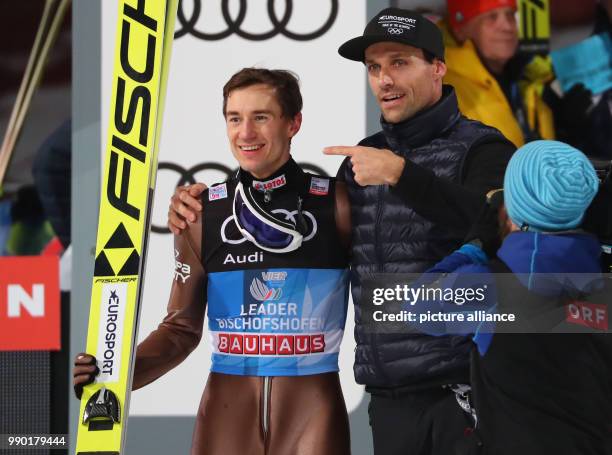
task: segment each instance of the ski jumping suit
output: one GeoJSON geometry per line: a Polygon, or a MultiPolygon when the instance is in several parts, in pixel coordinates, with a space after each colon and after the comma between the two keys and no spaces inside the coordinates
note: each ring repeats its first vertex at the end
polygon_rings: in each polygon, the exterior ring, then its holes
{"type": "MultiPolygon", "coordinates": [[[[192,454],[273,454],[337,455],[350,453],[348,419],[338,375],[338,354],[345,324],[348,296],[347,254],[342,232],[350,232],[350,221],[340,219],[336,202],[336,184],[335,179],[316,177],[306,173],[292,159],[265,181],[256,181],[249,175],[243,176],[243,185],[255,187],[254,196],[258,204],[281,219],[296,217],[298,194],[303,197],[302,212],[308,225],[302,246],[293,252],[281,254],[264,251],[245,239],[235,225],[232,208],[237,179],[230,179],[203,192],[203,215],[180,236],[175,237],[175,275],[167,315],[159,328],[138,346],[133,388],[142,387],[178,364],[196,347],[201,337],[205,310],[208,301],[208,322],[213,353],[211,371],[201,400],[193,437],[192,454]]],[[[338,194],[344,189],[338,185],[338,194]]]]}

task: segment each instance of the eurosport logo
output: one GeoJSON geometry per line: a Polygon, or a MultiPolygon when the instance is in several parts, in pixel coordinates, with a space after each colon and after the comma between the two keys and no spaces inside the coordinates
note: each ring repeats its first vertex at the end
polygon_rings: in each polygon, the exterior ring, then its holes
{"type": "MultiPolygon", "coordinates": [[[[227,234],[227,229],[230,223],[234,221],[233,215],[229,215],[223,222],[220,230],[222,241],[227,244],[238,245],[248,240],[241,234],[236,238],[230,238],[227,234]]],[[[309,211],[303,210],[302,213],[306,219],[310,219],[309,227],[309,231],[307,235],[302,238],[304,242],[311,240],[316,235],[318,228],[317,222],[314,216],[309,211]]],[[[296,224],[296,220],[297,210],[291,211],[284,209],[276,209],[271,211],[272,214],[277,215],[284,215],[284,220],[296,224]]],[[[238,229],[235,230],[239,233],[238,229]]]]}
{"type": "MultiPolygon", "coordinates": [[[[263,1],[258,2],[243,0],[238,1],[238,11],[233,19],[230,9],[230,0],[209,0],[203,9],[203,0],[180,0],[177,15],[178,29],[175,33],[176,39],[186,35],[190,35],[200,40],[213,41],[224,39],[234,34],[244,39],[252,41],[262,41],[270,39],[280,34],[290,39],[298,41],[306,41],[313,40],[322,36],[329,31],[337,19],[339,6],[339,0],[319,0],[330,4],[330,12],[324,22],[320,24],[317,28],[310,32],[301,33],[290,29],[290,22],[294,13],[292,0],[268,0],[266,9],[270,24],[263,31],[247,30],[244,24],[248,12],[247,4],[251,7],[262,7],[263,1]],[[200,17],[206,15],[210,17],[212,7],[215,3],[220,4],[220,12],[226,27],[220,31],[204,31],[200,25],[200,17]],[[191,14],[185,12],[191,4],[191,14]],[[279,18],[278,10],[282,11],[282,17],[279,18]],[[284,2],[284,9],[281,8],[284,2]]],[[[309,8],[314,0],[308,0],[309,8]]]]}
{"type": "Polygon", "coordinates": [[[399,35],[403,34],[405,30],[410,30],[416,26],[416,21],[415,19],[398,16],[388,15],[384,15],[379,18],[378,22],[382,27],[386,29],[387,33],[394,35],[399,35]]]}
{"type": "Polygon", "coordinates": [[[249,289],[251,294],[254,299],[261,302],[266,301],[271,301],[280,299],[282,295],[282,288],[271,288],[257,278],[254,278],[251,284],[249,289]]]}
{"type": "Polygon", "coordinates": [[[127,283],[118,283],[111,285],[107,284],[103,286],[102,291],[99,320],[98,345],[96,356],[100,371],[100,375],[97,380],[98,383],[108,383],[118,381],[121,364],[121,358],[123,343],[123,331],[125,319],[125,308],[127,296],[127,283]]]}
{"type": "MultiPolygon", "coordinates": [[[[158,172],[157,181],[168,178],[176,179],[173,188],[180,186],[193,184],[197,182],[203,182],[210,186],[215,183],[227,180],[236,174],[237,168],[233,169],[221,163],[215,162],[205,162],[196,164],[189,168],[186,168],[178,164],[169,162],[160,162],[158,166],[158,172]],[[197,173],[208,171],[222,174],[220,178],[216,178],[215,181],[208,181],[196,178],[197,173]],[[176,173],[176,177],[172,176],[176,173]]],[[[151,231],[158,234],[169,234],[170,231],[167,227],[167,218],[153,220],[151,224],[151,231]]],[[[327,173],[320,167],[311,163],[298,163],[300,167],[306,171],[323,176],[327,176],[327,173]]],[[[169,196],[165,194],[167,201],[161,201],[165,207],[169,202],[169,196]]]]}

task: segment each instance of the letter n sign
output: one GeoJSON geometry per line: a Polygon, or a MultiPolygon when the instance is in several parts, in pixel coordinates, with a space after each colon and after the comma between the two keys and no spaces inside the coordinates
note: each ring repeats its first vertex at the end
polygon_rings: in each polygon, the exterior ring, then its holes
{"type": "Polygon", "coordinates": [[[0,257],[0,351],[43,350],[60,350],[60,302],[59,279],[59,259],[55,256],[26,256],[22,257],[0,257]]]}

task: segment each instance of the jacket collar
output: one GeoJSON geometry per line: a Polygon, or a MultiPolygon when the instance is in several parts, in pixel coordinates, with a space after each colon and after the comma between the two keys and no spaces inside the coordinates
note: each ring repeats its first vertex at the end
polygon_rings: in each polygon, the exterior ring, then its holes
{"type": "Polygon", "coordinates": [[[289,160],[278,169],[267,177],[259,179],[254,177],[248,172],[242,169],[239,170],[238,177],[239,181],[246,187],[251,186],[260,192],[282,190],[296,190],[301,191],[305,184],[306,175],[297,163],[290,156],[289,160]]]}
{"type": "Polygon", "coordinates": [[[450,86],[444,85],[441,99],[434,105],[418,113],[413,117],[399,123],[388,123],[381,116],[381,124],[384,136],[392,149],[397,151],[421,146],[426,144],[431,141],[456,123],[460,119],[460,114],[454,89],[450,86]]]}
{"type": "Polygon", "coordinates": [[[445,21],[441,21],[439,25],[442,31],[445,48],[445,61],[448,69],[469,80],[476,81],[486,87],[491,83],[490,81],[493,77],[490,72],[486,69],[479,57],[474,44],[469,39],[462,43],[457,42],[450,30],[449,26],[445,21]]]}
{"type": "Polygon", "coordinates": [[[524,286],[542,295],[559,295],[562,291],[573,288],[589,293],[595,283],[594,278],[600,277],[601,267],[600,258],[601,246],[596,236],[580,231],[568,231],[563,233],[514,232],[507,236],[496,255],[506,264],[524,286]]]}
{"type": "Polygon", "coordinates": [[[457,42],[451,33],[449,25],[443,20],[438,24],[442,31],[445,48],[445,60],[448,71],[452,71],[461,77],[479,84],[488,89],[495,81],[506,80],[514,81],[520,79],[522,76],[524,66],[528,63],[530,57],[517,53],[506,65],[502,74],[497,76],[490,72],[483,62],[473,42],[469,39],[462,43],[457,42]]]}

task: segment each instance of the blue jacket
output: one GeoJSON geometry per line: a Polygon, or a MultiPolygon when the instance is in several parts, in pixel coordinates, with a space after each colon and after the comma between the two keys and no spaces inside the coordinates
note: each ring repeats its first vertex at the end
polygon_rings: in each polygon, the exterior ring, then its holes
{"type": "MultiPolygon", "coordinates": [[[[593,282],[592,275],[586,274],[599,274],[601,270],[600,258],[601,250],[599,242],[594,236],[584,233],[575,233],[556,235],[533,232],[514,232],[507,237],[497,253],[498,258],[505,264],[527,290],[546,297],[556,297],[570,288],[583,292],[589,292],[593,282]]],[[[486,255],[478,248],[468,243],[445,258],[429,270],[430,274],[451,273],[441,287],[473,286],[460,278],[461,275],[469,275],[472,282],[477,275],[481,285],[495,286],[493,278],[487,275],[491,272],[486,255]]],[[[485,354],[492,339],[493,333],[482,331],[475,327],[474,340],[481,354],[485,354]]],[[[487,311],[497,311],[497,304],[489,304],[487,311]]],[[[494,288],[488,297],[495,298],[494,288]]]]}
{"type": "MultiPolygon", "coordinates": [[[[479,349],[471,354],[471,381],[480,434],[485,452],[498,455],[559,453],[575,455],[612,453],[612,378],[612,341],[609,333],[481,333],[473,338],[479,349]]],[[[588,294],[592,291],[593,275],[601,273],[599,241],[594,237],[583,233],[551,234],[517,232],[508,236],[496,255],[510,269],[517,285],[510,293],[502,291],[506,281],[497,280],[500,306],[507,298],[519,306],[527,307],[556,301],[561,294],[576,291],[588,294]]],[[[436,265],[431,271],[465,274],[482,273],[488,274],[491,270],[490,263],[485,262],[481,251],[471,245],[463,247],[436,265]]],[[[604,297],[608,311],[610,306],[609,298],[604,297]]]]}

